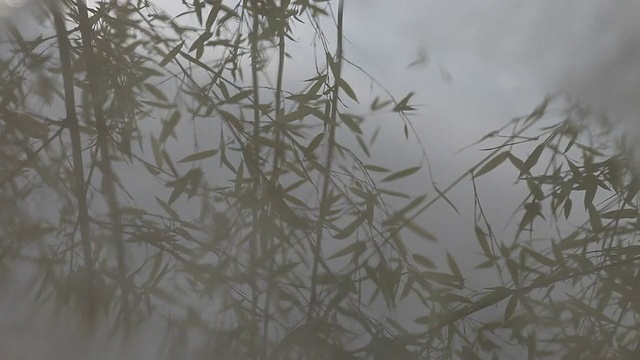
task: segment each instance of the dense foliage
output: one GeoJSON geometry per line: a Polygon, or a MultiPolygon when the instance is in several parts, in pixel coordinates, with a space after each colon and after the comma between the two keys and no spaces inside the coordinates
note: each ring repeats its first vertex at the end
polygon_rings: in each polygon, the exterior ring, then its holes
{"type": "Polygon", "coordinates": [[[44,23],[42,29],[6,22],[0,35],[0,272],[7,279],[14,268],[28,274],[38,301],[75,310],[81,327],[112,326],[124,335],[152,317],[167,322],[165,358],[266,359],[474,359],[517,354],[531,358],[631,358],[640,344],[638,329],[640,274],[637,239],[639,183],[633,178],[623,146],[616,146],[584,107],[548,98],[536,110],[481,139],[490,155],[446,188],[425,187],[420,194],[398,191],[403,180],[432,176],[423,148],[420,163],[404,169],[375,162],[379,129],[365,122],[374,115],[395,116],[407,139],[414,137],[407,113],[414,111],[411,92],[394,97],[381,88],[381,96],[363,102],[345,76],[345,69],[362,70],[343,56],[344,1],[304,0],[183,1],[181,14],[169,14],[150,1],[103,1],[90,8],[83,0],[36,3],[31,15],[44,23]],[[501,281],[491,288],[478,289],[467,283],[453,255],[446,254],[447,269],[437,269],[432,259],[407,247],[406,239],[438,240],[415,220],[438,201],[457,209],[446,194],[466,179],[474,188],[478,267],[501,281]],[[514,179],[526,189],[511,232],[495,232],[483,208],[483,179],[508,166],[514,179]],[[311,34],[313,64],[306,79],[287,80],[286,72],[294,63],[287,50],[304,31],[311,34]],[[414,324],[404,324],[392,315],[401,304],[415,306],[414,324]],[[551,102],[565,110],[547,114],[551,102]]]}

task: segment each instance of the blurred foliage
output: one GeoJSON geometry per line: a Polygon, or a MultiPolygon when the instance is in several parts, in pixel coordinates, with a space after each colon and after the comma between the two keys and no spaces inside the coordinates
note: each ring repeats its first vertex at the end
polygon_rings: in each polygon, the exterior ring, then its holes
{"type": "Polygon", "coordinates": [[[481,359],[523,350],[531,358],[632,358],[638,347],[640,273],[635,232],[638,224],[637,183],[620,148],[608,148],[610,138],[583,125],[589,111],[571,103],[556,123],[543,125],[551,99],[547,99],[532,113],[483,138],[490,155],[434,197],[398,191],[390,184],[431,175],[425,150],[419,164],[394,170],[373,161],[380,129],[364,123],[377,114],[396,116],[407,140],[413,135],[407,113],[414,111],[411,92],[396,98],[387,93],[372,100],[366,113],[352,112],[365,101],[343,75],[350,64],[343,56],[343,1],[307,0],[183,1],[183,13],[170,15],[149,1],[103,1],[90,8],[82,0],[39,3],[33,15],[46,25],[37,29],[5,23],[0,38],[0,275],[7,278],[18,265],[32,269],[34,291],[39,301],[74,310],[86,326],[109,324],[126,333],[154,315],[167,321],[165,358],[266,359],[481,359]],[[439,200],[455,207],[446,194],[464,179],[472,179],[475,195],[476,233],[483,271],[497,273],[502,282],[482,291],[469,286],[453,255],[446,254],[447,270],[437,269],[431,258],[407,249],[404,238],[438,241],[416,219],[439,200]],[[478,192],[483,178],[510,165],[527,193],[514,215],[520,217],[511,240],[493,231],[478,192]],[[295,62],[287,51],[300,27],[312,30],[315,68],[300,90],[286,84],[285,73],[295,62]],[[411,327],[390,315],[407,301],[421,306],[411,327]],[[487,320],[475,316],[497,305],[505,315],[487,320]],[[555,235],[534,232],[541,223],[555,226],[555,235]],[[154,194],[155,203],[140,205],[143,192],[154,194]],[[324,32],[335,25],[334,41],[324,32]]]}

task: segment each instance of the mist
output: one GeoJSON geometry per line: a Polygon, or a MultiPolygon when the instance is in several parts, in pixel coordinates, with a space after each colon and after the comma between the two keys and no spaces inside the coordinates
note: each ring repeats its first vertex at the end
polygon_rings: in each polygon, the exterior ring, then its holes
{"type": "MultiPolygon", "coordinates": [[[[640,139],[640,124],[635,118],[640,106],[640,26],[635,15],[640,13],[640,4],[631,0],[604,2],[592,0],[559,2],[549,0],[521,3],[503,0],[461,1],[397,0],[355,0],[347,2],[345,9],[345,57],[366,70],[370,77],[352,69],[346,70],[354,91],[374,97],[372,77],[398,98],[415,91],[412,101],[418,109],[410,118],[416,132],[407,137],[396,120],[374,115],[366,120],[362,130],[368,134],[380,125],[380,149],[373,151],[372,158],[394,170],[404,169],[420,162],[422,145],[429,160],[433,178],[427,176],[397,184],[391,189],[435,196],[429,185],[434,183],[443,188],[485,156],[476,147],[465,148],[514,118],[528,115],[550,93],[588,105],[609,124],[628,137],[630,157],[640,157],[640,150],[632,145],[640,139]]],[[[0,359],[143,359],[172,358],[165,343],[163,322],[153,317],[119,347],[110,340],[107,328],[91,338],[76,329],[71,308],[57,314],[51,306],[39,308],[29,298],[34,294],[17,268],[0,288],[0,359]]],[[[479,252],[468,244],[474,243],[473,189],[470,182],[464,182],[448,197],[460,213],[443,201],[418,219],[440,242],[427,244],[419,239],[406,239],[411,251],[429,254],[441,265],[445,265],[447,251],[455,256],[467,278],[467,286],[481,288],[494,285],[497,280],[475,271],[479,252]]],[[[487,206],[488,215],[502,228],[508,228],[511,214],[518,205],[520,192],[512,187],[512,174],[497,173],[477,181],[487,199],[498,198],[503,200],[487,206]]],[[[123,166],[118,174],[133,194],[137,206],[159,210],[155,197],[166,198],[172,192],[143,175],[144,169],[123,166]]],[[[312,66],[314,57],[309,45],[312,33],[301,33],[289,50],[291,58],[285,82],[289,88],[302,88],[301,80],[312,66]]],[[[209,148],[206,139],[220,128],[217,124],[199,123],[195,129],[188,125],[176,128],[176,138],[197,138],[202,144],[172,143],[170,149],[176,160],[209,148]]],[[[5,0],[0,17],[0,39],[4,30],[2,23],[16,22],[28,34],[28,21],[33,21],[28,0],[23,3],[5,0]]],[[[199,206],[178,201],[173,208],[185,218],[197,218],[199,206]]],[[[405,306],[396,313],[409,329],[416,314],[412,306],[405,306]]],[[[174,15],[181,4],[162,0],[155,3],[174,15]]],[[[157,135],[162,128],[147,120],[144,130],[157,135]]],[[[367,108],[371,99],[367,98],[348,110],[355,112],[367,108]]],[[[214,174],[212,182],[224,183],[228,178],[214,174]]],[[[355,139],[345,136],[343,140],[357,147],[355,139]]],[[[175,85],[168,83],[164,87],[170,94],[175,85]]],[[[323,250],[332,254],[338,249],[330,246],[323,250]]],[[[46,206],[36,206],[36,211],[47,212],[46,206]]],[[[196,21],[193,17],[182,21],[196,21]]],[[[34,26],[34,33],[42,30],[34,26]]]]}

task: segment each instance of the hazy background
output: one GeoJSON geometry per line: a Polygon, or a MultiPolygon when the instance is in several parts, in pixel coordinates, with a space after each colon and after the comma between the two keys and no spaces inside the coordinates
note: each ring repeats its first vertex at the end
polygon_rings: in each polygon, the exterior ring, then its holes
{"type": "MultiPolygon", "coordinates": [[[[635,20],[640,11],[640,2],[629,0],[612,1],[580,0],[520,2],[505,0],[469,0],[465,1],[423,0],[348,0],[345,8],[346,57],[364,68],[397,98],[415,90],[412,102],[420,107],[411,119],[429,156],[435,179],[442,188],[484,156],[474,148],[455,153],[515,117],[529,113],[548,93],[565,92],[592,104],[631,134],[640,133],[640,126],[635,118],[640,98],[640,24],[635,20]]],[[[144,331],[144,346],[136,346],[126,355],[94,351],[96,344],[79,345],[82,337],[60,323],[61,331],[53,332],[26,317],[33,309],[21,301],[20,292],[13,286],[0,287],[0,358],[12,359],[6,352],[21,355],[15,359],[56,358],[65,359],[73,357],[99,359],[134,358],[153,358],[154,354],[144,352],[161,341],[153,331],[144,331]]],[[[422,247],[424,251],[450,250],[457,258],[472,285],[479,288],[495,282],[469,272],[476,264],[472,259],[477,247],[473,235],[471,186],[467,181],[450,196],[463,215],[458,215],[445,205],[432,208],[421,220],[441,241],[436,249],[422,247]]],[[[420,157],[415,139],[406,142],[396,118],[370,120],[385,125],[379,140],[390,150],[379,154],[376,160],[399,169],[415,163],[420,157]]],[[[503,177],[495,176],[478,182],[488,200],[498,193],[503,203],[487,202],[489,217],[496,220],[497,229],[504,224],[517,203],[514,189],[508,187],[515,174],[503,177]]],[[[367,106],[370,100],[365,97],[372,82],[350,70],[351,84],[367,106]]],[[[312,58],[304,33],[300,35],[300,46],[290,49],[294,62],[312,58]]],[[[1,20],[19,19],[24,8],[4,5],[1,20]]],[[[155,2],[170,11],[182,5],[177,1],[162,0],[155,2]]],[[[408,185],[417,192],[429,190],[428,177],[423,182],[408,185]]],[[[0,0],[7,4],[20,4],[20,0],[0,0]]],[[[292,69],[290,79],[300,79],[292,69]]],[[[136,182],[132,179],[124,179],[126,183],[136,182]]],[[[412,244],[419,249],[423,244],[412,244]]]]}

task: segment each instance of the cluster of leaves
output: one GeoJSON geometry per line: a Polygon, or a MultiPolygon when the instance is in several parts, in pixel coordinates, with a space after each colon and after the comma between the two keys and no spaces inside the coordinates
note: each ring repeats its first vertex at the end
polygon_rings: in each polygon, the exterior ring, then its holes
{"type": "MultiPolygon", "coordinates": [[[[390,308],[412,291],[419,293],[414,277],[428,288],[431,281],[458,286],[462,276],[420,271],[414,263],[432,264],[427,258],[408,254],[399,232],[405,228],[432,241],[434,236],[407,218],[427,199],[384,188],[384,184],[417,175],[422,166],[392,170],[362,159],[369,156],[380,130],[367,134],[362,125],[366,117],[348,111],[349,104],[357,104],[357,95],[342,74],[342,2],[339,6],[337,50],[333,54],[321,29],[321,20],[329,15],[328,1],[244,1],[236,3],[194,1],[185,5],[186,12],[174,18],[147,2],[101,2],[92,10],[82,0],[43,4],[37,16],[50,25],[41,36],[8,23],[2,54],[3,73],[1,115],[3,160],[2,196],[13,216],[3,217],[3,266],[15,259],[31,266],[39,300],[53,299],[60,306],[73,304],[90,324],[110,319],[127,328],[151,315],[167,318],[169,357],[182,357],[176,349],[222,358],[354,358],[375,352],[393,353],[393,347],[403,347],[383,322],[371,316],[380,296],[390,308]],[[292,24],[304,18],[316,28],[323,62],[299,93],[286,90],[284,80],[287,41],[293,41],[292,24]],[[138,207],[138,196],[126,187],[127,173],[133,171],[152,189],[152,180],[168,189],[167,196],[156,195],[156,206],[138,207]],[[175,153],[184,151],[185,118],[194,126],[194,152],[175,159],[175,153]],[[201,204],[197,217],[189,218],[182,213],[194,202],[201,204]],[[195,15],[199,26],[179,24],[176,18],[195,15]],[[340,133],[355,138],[356,148],[339,143],[340,133]],[[396,211],[387,205],[389,198],[403,205],[396,211]],[[202,338],[202,349],[185,335],[202,338]],[[204,122],[210,125],[205,133],[195,125],[204,122]],[[207,54],[221,56],[209,61],[207,54]]],[[[411,110],[411,93],[399,101],[376,98],[370,105],[371,113],[391,112],[402,119],[407,137],[411,126],[404,113],[411,110]]]]}
{"type": "MultiPolygon", "coordinates": [[[[519,207],[521,216],[515,230],[515,240],[502,240],[492,229],[476,193],[476,235],[485,260],[477,267],[494,270],[505,278],[504,283],[490,291],[486,297],[489,306],[503,302],[504,317],[475,327],[475,351],[491,353],[500,347],[495,343],[499,335],[509,335],[509,342],[526,349],[530,358],[590,358],[607,359],[634,358],[640,343],[638,335],[638,262],[637,228],[640,217],[637,198],[639,184],[623,147],[611,145],[615,137],[593,120],[589,110],[578,104],[569,104],[561,115],[562,120],[545,127],[534,137],[521,137],[524,130],[539,120],[546,103],[529,117],[515,120],[513,134],[504,136],[507,140],[500,145],[491,148],[494,152],[474,174],[474,179],[492,171],[505,162],[517,171],[517,182],[526,185],[526,195],[519,207]],[[534,150],[524,158],[517,156],[517,145],[535,143],[527,148],[534,150]],[[549,228],[553,229],[552,234],[544,233],[549,228]]],[[[490,134],[487,139],[501,137],[500,132],[490,134]]]]}

